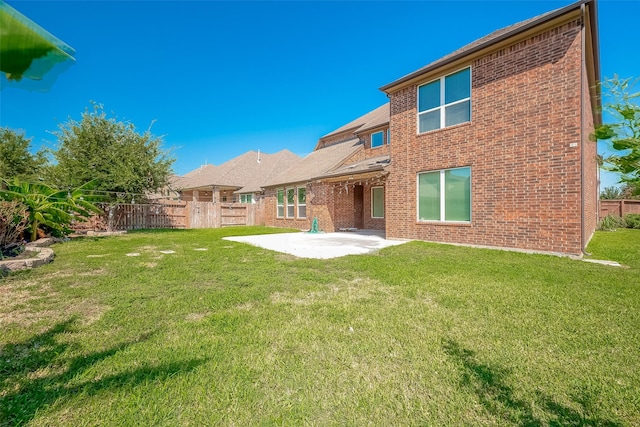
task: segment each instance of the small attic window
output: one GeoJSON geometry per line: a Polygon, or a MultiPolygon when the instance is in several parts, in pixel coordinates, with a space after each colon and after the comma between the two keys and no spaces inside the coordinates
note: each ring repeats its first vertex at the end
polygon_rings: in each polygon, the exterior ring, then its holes
{"type": "Polygon", "coordinates": [[[384,145],[384,133],[385,132],[382,131],[378,132],[372,133],[371,138],[371,148],[375,148],[384,145]]]}

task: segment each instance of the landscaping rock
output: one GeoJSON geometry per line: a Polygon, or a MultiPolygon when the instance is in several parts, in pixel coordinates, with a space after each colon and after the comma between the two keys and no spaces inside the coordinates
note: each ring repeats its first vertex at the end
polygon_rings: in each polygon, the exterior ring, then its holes
{"type": "Polygon", "coordinates": [[[54,258],[54,254],[53,250],[47,247],[29,246],[27,245],[29,251],[37,253],[35,257],[14,260],[12,259],[0,261],[0,270],[7,272],[28,269],[38,267],[51,262],[54,258]]]}

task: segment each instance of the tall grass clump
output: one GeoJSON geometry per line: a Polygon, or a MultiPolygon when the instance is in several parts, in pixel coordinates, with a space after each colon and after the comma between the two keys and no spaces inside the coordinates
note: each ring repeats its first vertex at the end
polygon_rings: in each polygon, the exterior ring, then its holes
{"type": "Polygon", "coordinates": [[[614,215],[610,214],[603,218],[600,222],[598,229],[601,231],[614,231],[620,228],[626,228],[627,224],[624,218],[614,215]]]}
{"type": "Polygon", "coordinates": [[[640,229],[640,214],[627,214],[624,219],[626,223],[626,227],[629,228],[636,229],[640,229]]]}

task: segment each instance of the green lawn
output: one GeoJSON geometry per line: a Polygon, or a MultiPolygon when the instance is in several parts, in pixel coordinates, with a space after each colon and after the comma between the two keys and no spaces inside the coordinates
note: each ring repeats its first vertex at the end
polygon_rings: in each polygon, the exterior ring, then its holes
{"type": "Polygon", "coordinates": [[[268,233],[274,229],[250,227],[233,229],[145,232],[110,238],[85,238],[54,246],[56,260],[43,268],[11,275],[0,282],[0,425],[67,426],[126,425],[136,426],[275,425],[419,425],[640,426],[640,229],[596,234],[589,248],[594,258],[616,259],[629,267],[617,268],[556,257],[413,242],[365,255],[326,260],[301,259],[221,239],[225,235],[268,233]]]}

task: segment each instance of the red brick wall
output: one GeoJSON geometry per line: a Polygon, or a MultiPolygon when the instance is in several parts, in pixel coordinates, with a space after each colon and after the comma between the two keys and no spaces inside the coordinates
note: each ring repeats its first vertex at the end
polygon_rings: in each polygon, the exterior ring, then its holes
{"type": "MultiPolygon", "coordinates": [[[[268,226],[284,228],[293,228],[302,230],[306,230],[310,229],[311,219],[313,218],[310,211],[309,190],[307,186],[307,198],[306,203],[307,209],[306,214],[306,218],[297,218],[298,211],[297,206],[297,197],[295,203],[294,213],[296,217],[292,218],[286,218],[287,205],[284,206],[285,214],[285,218],[277,218],[277,188],[270,188],[266,189],[261,201],[263,208],[262,215],[265,225],[268,226]]],[[[286,188],[291,188],[304,186],[304,184],[287,186],[286,188]]],[[[286,201],[286,192],[285,194],[285,203],[286,201]]]]}
{"type": "MultiPolygon", "coordinates": [[[[340,183],[312,183],[307,185],[307,220],[284,218],[276,218],[276,211],[277,207],[276,200],[277,189],[273,188],[267,189],[263,197],[264,211],[263,215],[265,225],[269,226],[307,230],[311,228],[311,221],[317,216],[320,230],[327,232],[337,231],[341,228],[351,228],[355,226],[354,217],[354,184],[340,183]]],[[[371,183],[362,183],[363,189],[363,201],[364,229],[385,230],[385,219],[371,218],[371,186],[383,185],[379,182],[371,183]]]]}
{"type": "Polygon", "coordinates": [[[580,22],[573,21],[470,62],[472,70],[472,122],[417,135],[416,85],[395,92],[390,95],[391,109],[391,171],[387,184],[386,235],[390,237],[527,249],[576,254],[581,252],[581,238],[580,113],[581,65],[580,22]],[[472,217],[470,224],[417,222],[417,173],[463,166],[471,166],[472,217]]]}
{"type": "Polygon", "coordinates": [[[320,183],[312,183],[307,186],[307,203],[310,221],[317,217],[319,230],[329,232],[335,231],[334,222],[334,195],[331,190],[327,185],[320,183]]]}
{"type": "Polygon", "coordinates": [[[318,143],[318,149],[355,138],[357,136],[352,132],[343,132],[333,135],[326,137],[320,139],[318,143]]]}
{"type": "Polygon", "coordinates": [[[375,131],[360,135],[360,140],[364,141],[365,151],[365,158],[376,157],[390,154],[390,148],[387,137],[388,135],[387,131],[388,127],[385,127],[381,129],[376,129],[375,131]],[[382,146],[371,148],[371,135],[382,130],[384,133],[384,143],[382,146]]]}

